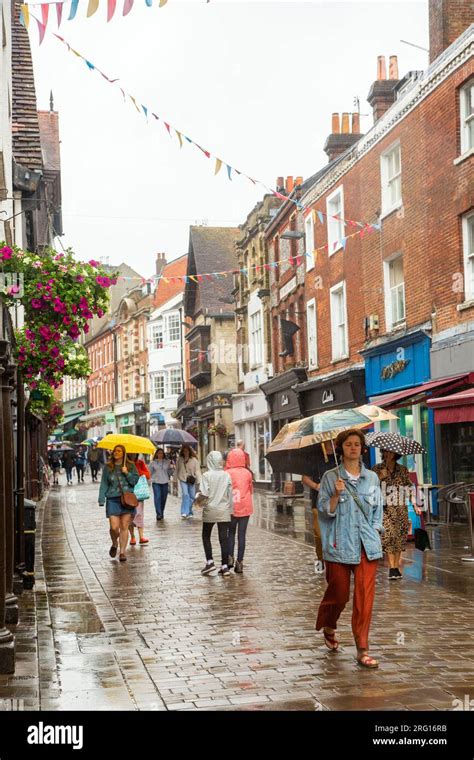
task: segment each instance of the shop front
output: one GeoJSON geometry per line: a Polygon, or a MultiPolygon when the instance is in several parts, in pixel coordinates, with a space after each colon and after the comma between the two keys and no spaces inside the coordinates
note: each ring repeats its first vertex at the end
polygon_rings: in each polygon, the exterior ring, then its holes
{"type": "MultiPolygon", "coordinates": [[[[265,395],[270,409],[270,430],[269,443],[273,440],[278,433],[287,423],[303,417],[298,394],[294,391],[294,387],[306,381],[307,377],[306,368],[293,368],[268,381],[260,386],[261,390],[265,395]]],[[[286,478],[279,473],[271,475],[275,487],[279,488],[282,480],[286,478]]],[[[293,479],[301,479],[298,475],[293,479]]]]}
{"type": "Polygon", "coordinates": [[[271,440],[270,421],[267,399],[264,393],[258,390],[254,390],[246,393],[234,394],[232,410],[235,429],[235,441],[244,440],[245,448],[250,457],[250,468],[254,474],[255,482],[264,486],[268,486],[271,480],[271,469],[265,457],[269,445],[271,440]]]}
{"type": "Polygon", "coordinates": [[[207,456],[210,451],[219,451],[223,453],[235,445],[235,437],[232,416],[232,394],[220,393],[214,393],[195,402],[195,420],[197,424],[198,455],[201,466],[205,468],[207,456]]]}
{"type": "Polygon", "coordinates": [[[332,409],[352,408],[366,403],[365,376],[364,366],[362,364],[345,370],[311,378],[306,382],[297,385],[294,389],[298,395],[303,417],[307,417],[332,409]]]}
{"type": "Polygon", "coordinates": [[[65,440],[76,442],[82,441],[86,436],[86,430],[81,421],[81,419],[85,412],[87,407],[87,398],[84,396],[68,401],[64,402],[63,406],[64,410],[64,417],[62,422],[55,434],[65,440]]]}
{"type": "Polygon", "coordinates": [[[84,428],[86,433],[84,438],[88,439],[95,438],[103,438],[106,434],[117,432],[116,421],[114,413],[110,411],[102,411],[81,416],[80,425],[84,428]]]}
{"type": "MultiPolygon", "coordinates": [[[[430,374],[430,337],[421,329],[400,336],[396,339],[359,352],[365,357],[365,382],[367,396],[370,402],[387,409],[397,415],[397,419],[375,424],[375,430],[396,432],[419,441],[427,451],[426,455],[405,457],[400,461],[412,472],[416,473],[419,484],[437,483],[435,432],[433,414],[426,404],[430,374]]],[[[380,461],[380,450],[376,449],[371,452],[373,462],[380,461]]]]}
{"type": "Polygon", "coordinates": [[[443,452],[438,461],[438,470],[440,481],[448,484],[461,482],[468,483],[474,483],[474,372],[464,377],[466,382],[470,387],[457,393],[445,395],[430,399],[427,403],[429,408],[433,410],[438,444],[438,451],[443,452]]]}

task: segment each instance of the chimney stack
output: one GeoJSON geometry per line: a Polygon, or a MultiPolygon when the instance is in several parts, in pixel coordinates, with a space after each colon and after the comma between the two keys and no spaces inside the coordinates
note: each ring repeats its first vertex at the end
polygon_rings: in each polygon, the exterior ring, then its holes
{"type": "Polygon", "coordinates": [[[389,79],[386,78],[386,63],[385,56],[378,56],[377,63],[377,79],[372,85],[367,98],[368,102],[373,107],[374,125],[394,102],[396,98],[395,87],[399,82],[397,56],[390,56],[389,63],[389,79]]]}
{"type": "Polygon", "coordinates": [[[303,177],[301,176],[299,176],[295,178],[295,187],[297,186],[301,186],[303,183],[303,177]]]}
{"type": "Polygon", "coordinates": [[[166,254],[162,252],[160,252],[156,254],[156,275],[160,275],[165,267],[167,263],[166,260],[166,254]]]}
{"type": "Polygon", "coordinates": [[[330,162],[349,148],[360,139],[360,129],[359,114],[352,114],[352,131],[350,128],[349,112],[342,113],[342,126],[340,119],[340,113],[332,113],[332,132],[328,137],[325,143],[324,148],[330,162]]]}
{"type": "Polygon", "coordinates": [[[286,181],[286,195],[290,195],[294,188],[294,181],[293,176],[287,176],[286,181]]]}
{"type": "Polygon", "coordinates": [[[474,21],[474,6],[472,0],[429,0],[429,44],[430,54],[429,59],[431,63],[463,33],[474,21]]]}

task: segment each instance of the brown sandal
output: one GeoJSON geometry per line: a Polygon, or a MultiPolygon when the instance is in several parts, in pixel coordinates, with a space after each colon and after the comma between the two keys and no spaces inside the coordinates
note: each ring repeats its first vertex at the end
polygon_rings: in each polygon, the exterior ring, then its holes
{"type": "Polygon", "coordinates": [[[120,562],[124,562],[127,561],[127,558],[125,554],[120,554],[119,556],[119,560],[120,562]]]}
{"type": "Polygon", "coordinates": [[[367,654],[360,656],[361,658],[357,657],[357,664],[362,667],[371,669],[375,669],[379,667],[379,663],[373,658],[367,654]]]}
{"type": "Polygon", "coordinates": [[[117,546],[112,545],[109,551],[109,555],[114,559],[117,553],[117,546]]]}
{"type": "Polygon", "coordinates": [[[324,641],[327,648],[332,651],[337,651],[337,650],[339,646],[339,642],[335,637],[335,633],[331,634],[326,633],[326,632],[323,628],[323,631],[324,641]]]}

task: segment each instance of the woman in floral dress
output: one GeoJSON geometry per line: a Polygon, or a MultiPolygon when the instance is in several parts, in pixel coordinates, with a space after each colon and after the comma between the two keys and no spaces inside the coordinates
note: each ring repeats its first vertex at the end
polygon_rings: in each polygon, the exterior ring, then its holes
{"type": "Polygon", "coordinates": [[[401,554],[406,548],[409,527],[408,510],[408,502],[412,501],[416,512],[420,515],[420,511],[416,505],[416,500],[412,498],[414,488],[406,467],[397,463],[402,455],[383,449],[381,451],[383,461],[373,467],[373,471],[379,476],[384,502],[384,511],[383,524],[385,531],[382,537],[382,547],[388,558],[389,564],[389,580],[397,580],[403,578],[399,568],[401,554]]]}

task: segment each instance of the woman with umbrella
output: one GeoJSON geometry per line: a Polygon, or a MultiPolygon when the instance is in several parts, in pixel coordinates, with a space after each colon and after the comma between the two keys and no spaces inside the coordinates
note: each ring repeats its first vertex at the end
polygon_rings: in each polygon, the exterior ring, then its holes
{"type": "Polygon", "coordinates": [[[112,558],[116,556],[118,542],[120,546],[119,558],[122,563],[127,559],[125,553],[127,546],[131,521],[137,510],[123,507],[120,497],[126,492],[132,492],[139,478],[138,472],[134,463],[128,460],[125,447],[119,444],[114,447],[109,461],[103,469],[98,499],[100,507],[106,503],[106,515],[110,523],[110,533],[112,544],[109,553],[112,558]]]}
{"type": "Polygon", "coordinates": [[[188,445],[183,445],[178,458],[175,474],[175,478],[180,481],[182,498],[181,507],[181,517],[185,519],[192,516],[192,506],[195,496],[197,488],[201,479],[201,472],[199,462],[195,453],[188,445]]]}
{"type": "Polygon", "coordinates": [[[352,621],[352,629],[357,649],[357,663],[364,668],[378,668],[378,662],[368,655],[368,638],[375,592],[375,584],[378,561],[383,556],[379,532],[383,532],[382,521],[382,496],[377,476],[363,465],[362,456],[365,446],[365,435],[358,429],[349,429],[339,434],[336,440],[336,454],[342,458],[338,467],[325,473],[321,481],[318,503],[322,544],[328,585],[318,611],[316,630],[323,629],[325,645],[332,651],[337,651],[339,643],[335,636],[338,620],[349,599],[351,574],[354,573],[354,595],[352,621]]]}
{"type": "Polygon", "coordinates": [[[423,449],[417,442],[395,433],[376,433],[369,435],[367,441],[369,445],[380,448],[383,462],[375,465],[372,469],[379,476],[384,502],[384,514],[383,518],[384,532],[382,539],[382,547],[388,558],[389,564],[389,580],[398,580],[402,578],[402,574],[399,570],[401,554],[406,548],[409,528],[408,503],[411,499],[416,513],[422,514],[416,503],[416,498],[413,498],[414,487],[406,467],[397,462],[403,455],[422,453],[423,449]]]}

